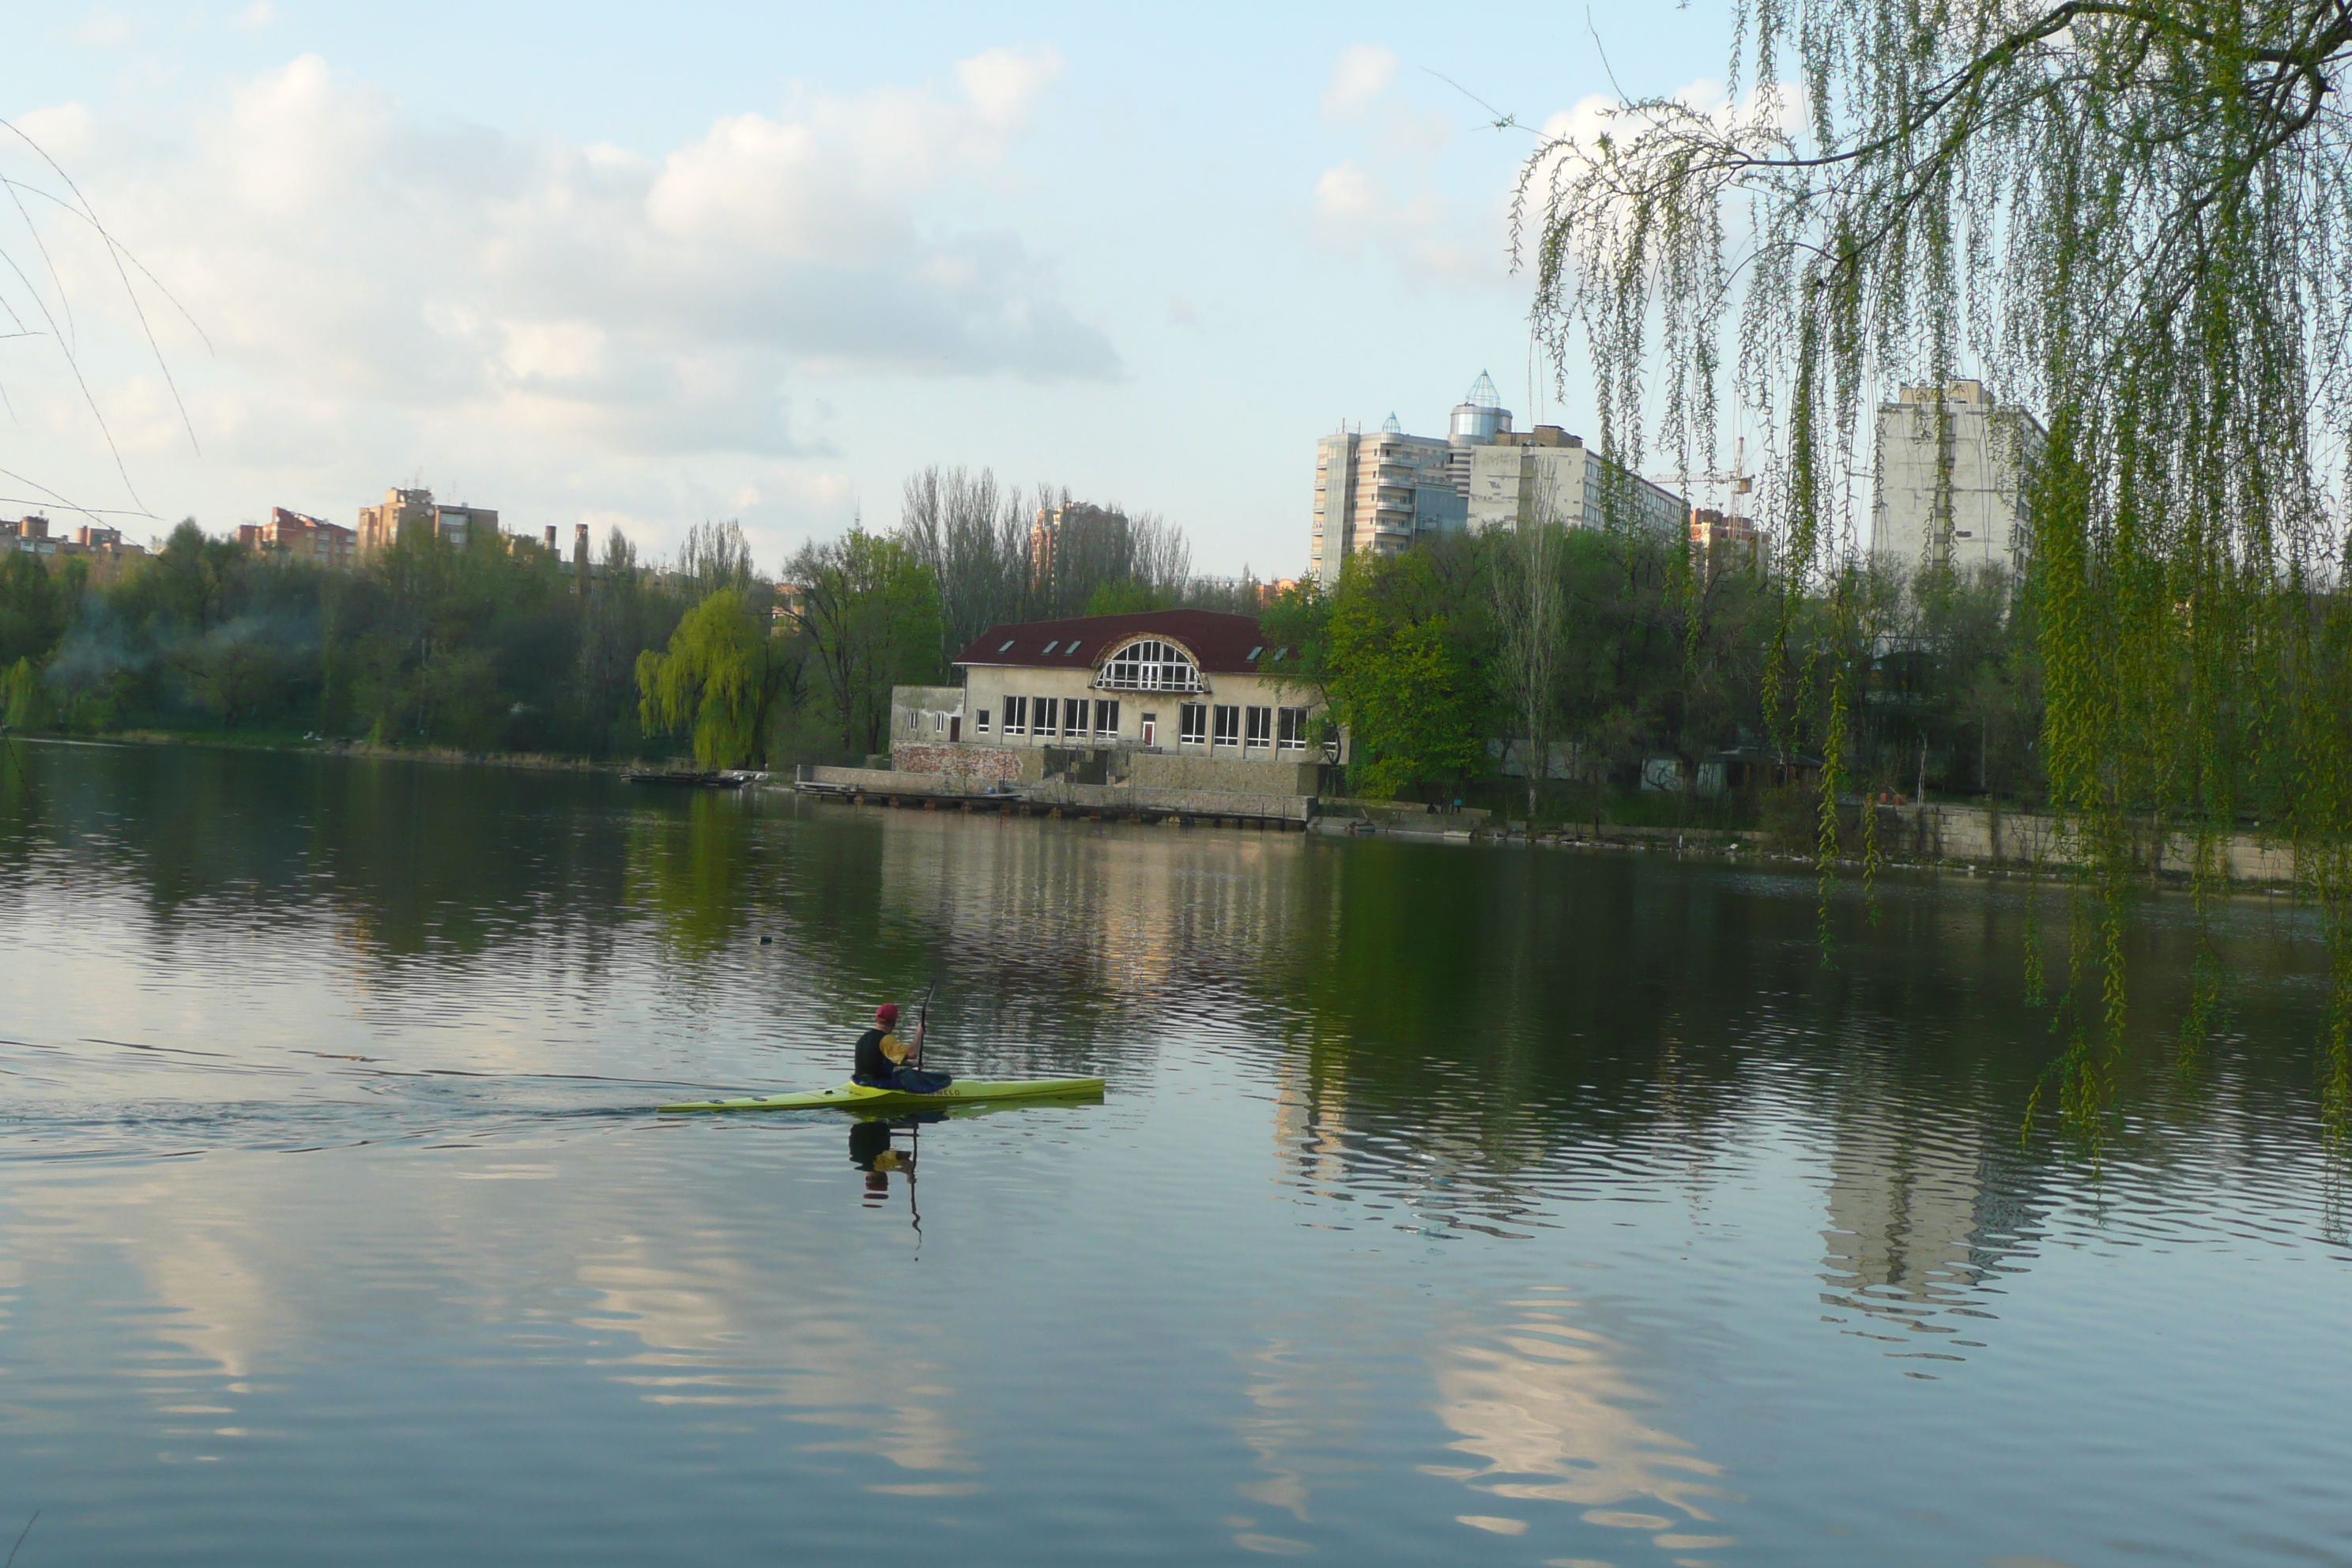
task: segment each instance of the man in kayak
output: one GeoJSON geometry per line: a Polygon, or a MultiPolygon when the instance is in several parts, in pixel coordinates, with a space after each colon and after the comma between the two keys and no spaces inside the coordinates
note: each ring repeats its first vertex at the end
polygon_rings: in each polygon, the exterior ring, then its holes
{"type": "Polygon", "coordinates": [[[867,1030],[858,1038],[854,1050],[853,1081],[865,1087],[892,1089],[912,1093],[936,1093],[952,1082],[950,1075],[907,1065],[909,1057],[919,1059],[923,1039],[923,1026],[918,1025],[911,1044],[900,1041],[894,1032],[899,1011],[896,1005],[886,1003],[876,1010],[876,1026],[867,1030]]]}

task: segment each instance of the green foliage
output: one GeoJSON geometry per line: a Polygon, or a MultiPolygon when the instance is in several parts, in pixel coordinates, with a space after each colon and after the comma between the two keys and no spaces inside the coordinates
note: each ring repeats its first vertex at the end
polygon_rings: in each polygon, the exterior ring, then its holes
{"type": "Polygon", "coordinates": [[[1464,776],[1482,764],[1486,699],[1459,633],[1460,608],[1430,552],[1412,552],[1393,558],[1354,556],[1344,572],[1325,630],[1324,685],[1332,710],[1352,737],[1351,779],[1357,794],[1387,799],[1414,787],[1464,776]]]}
{"type": "Polygon", "coordinates": [[[0,715],[10,728],[24,730],[43,729],[54,722],[54,709],[38,668],[27,658],[19,658],[0,679],[0,715]]]}
{"type": "Polygon", "coordinates": [[[643,721],[647,731],[690,730],[695,758],[708,768],[765,766],[768,721],[780,689],[784,656],[779,643],[739,588],[715,590],[683,618],[664,651],[646,650],[638,656],[635,668],[643,721]]]}
{"type": "Polygon", "coordinates": [[[60,639],[69,620],[72,605],[68,584],[33,554],[11,552],[0,556],[0,667],[24,659],[45,658],[60,639]]]}
{"type": "Polygon", "coordinates": [[[887,737],[892,686],[934,682],[942,675],[940,592],[935,574],[898,539],[872,535],[855,526],[841,540],[804,546],[787,566],[799,598],[789,613],[806,641],[838,737],[840,755],[854,757],[880,751],[887,737]]]}
{"type": "MultiPolygon", "coordinates": [[[[2070,1124],[2097,1137],[2127,1040],[2125,942],[2136,868],[2168,834],[2189,839],[2200,921],[2214,909],[2226,837],[2250,818],[2281,826],[2326,942],[2339,1026],[2322,1042],[2329,1125],[2352,1120],[2352,757],[2339,688],[2352,640],[2341,464],[2352,434],[2352,121],[2341,111],[2352,17],[2336,0],[2185,5],[2080,5],[2071,0],[1816,0],[1801,6],[1742,0],[1733,17],[1732,112],[1654,99],[1621,107],[1602,137],[1541,145],[1520,188],[1536,254],[1538,324],[1562,366],[1579,336],[1598,367],[1604,452],[1638,467],[1649,436],[1685,474],[1712,468],[1725,374],[1769,447],[1762,499],[1779,529],[1780,628],[1765,678],[1775,726],[1815,731],[1831,776],[1868,783],[1860,726],[1872,689],[1871,602],[1853,584],[1870,420],[1890,384],[1979,374],[2049,422],[2043,452],[2012,434],[2009,457],[2032,497],[2033,695],[2020,659],[2006,671],[2019,708],[2041,705],[2038,752],[2052,803],[2089,862],[2070,923],[2054,1089],[2070,1124]]],[[[2193,1061],[2225,976],[2207,964],[2177,1039],[2193,1061]]],[[[1835,853],[1834,794],[1823,795],[1822,857],[1835,853]]],[[[1991,773],[1990,714],[1979,746],[1991,773]]]]}
{"type": "Polygon", "coordinates": [[[1173,597],[1156,590],[1150,584],[1131,579],[1102,584],[1095,588],[1086,602],[1084,615],[1090,616],[1142,613],[1171,607],[1173,597]]]}

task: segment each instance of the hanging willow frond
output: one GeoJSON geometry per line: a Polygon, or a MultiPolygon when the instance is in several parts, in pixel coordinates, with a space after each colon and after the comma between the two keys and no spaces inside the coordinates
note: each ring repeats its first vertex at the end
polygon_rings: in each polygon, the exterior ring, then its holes
{"type": "MultiPolygon", "coordinates": [[[[1598,129],[1546,142],[1522,170],[1514,238],[1536,274],[1535,320],[1562,373],[1579,338],[1594,363],[1604,452],[1638,465],[1654,409],[1656,441],[1687,474],[1712,469],[1724,381],[1767,434],[1762,506],[1780,540],[1775,565],[1787,603],[1850,600],[1838,584],[1858,558],[1856,449],[1878,397],[1893,382],[1977,374],[2046,419],[2048,439],[2025,478],[2032,530],[2023,592],[2035,595],[2047,696],[2042,746],[2052,805],[2084,870],[2072,925],[2058,1100],[2084,1128],[2105,1114],[2127,1019],[2122,942],[2135,867],[2184,841],[2206,920],[2233,834],[2255,821],[2292,843],[2301,889],[2320,906],[2334,994],[2320,1078],[2330,1126],[2352,1115],[2352,627],[2344,598],[2344,467],[2352,447],[2352,130],[2341,100],[2352,31],[2347,0],[2121,4],[2097,0],[1738,0],[1727,105],[1652,99],[1617,106],[1598,129]]],[[[2192,1060],[2225,977],[2206,965],[2179,1038],[2192,1060]]],[[[1832,779],[1848,771],[1839,714],[1812,714],[1832,779]]],[[[1790,609],[1785,626],[1828,625],[1832,658],[1868,659],[1837,614],[1801,623],[1790,609]]],[[[1825,790],[1823,859],[1834,853],[1836,799],[1825,790]]],[[[1789,681],[1801,703],[1823,683],[1789,681]]]]}

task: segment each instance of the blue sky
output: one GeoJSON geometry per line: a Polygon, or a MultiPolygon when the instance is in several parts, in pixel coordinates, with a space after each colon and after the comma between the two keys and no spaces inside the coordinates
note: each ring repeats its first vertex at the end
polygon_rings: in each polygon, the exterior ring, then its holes
{"type": "MultiPolygon", "coordinates": [[[[1527,134],[1496,130],[1442,75],[1534,126],[1611,89],[1674,92],[1723,74],[1727,35],[1717,5],[1477,11],[1422,6],[1118,8],[445,5],[341,7],[270,4],[34,8],[0,59],[0,110],[54,154],[194,325],[145,293],[194,444],[97,250],[43,219],[89,383],[129,473],[126,486],[48,338],[0,343],[13,423],[0,425],[0,467],[92,506],[145,508],[223,529],[281,504],[346,521],[388,485],[421,479],[446,498],[500,507],[510,528],[617,524],[656,553],[701,518],[740,516],[771,571],[805,537],[896,520],[900,481],[923,463],[961,464],[1166,514],[1189,531],[1201,570],[1290,574],[1305,566],[1314,439],[1343,418],[1433,431],[1481,368],[1530,419],[1527,283],[1508,272],[1504,210],[1527,134]]],[[[1574,429],[1591,425],[1581,373],[1538,410],[1574,429]]],[[[35,255],[22,225],[0,239],[13,258],[35,255]]],[[[17,150],[6,172],[47,180],[17,150]]]]}

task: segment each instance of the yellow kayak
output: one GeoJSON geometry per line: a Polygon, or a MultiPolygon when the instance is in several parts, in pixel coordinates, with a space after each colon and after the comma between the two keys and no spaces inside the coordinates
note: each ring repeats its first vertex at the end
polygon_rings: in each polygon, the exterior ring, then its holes
{"type": "Polygon", "coordinates": [[[866,1111],[944,1110],[959,1106],[1025,1100],[1072,1101],[1100,1099],[1107,1080],[1097,1077],[1003,1081],[955,1080],[935,1093],[919,1093],[847,1083],[820,1090],[698,1102],[667,1103],[657,1108],[661,1112],[700,1112],[841,1109],[866,1111]]]}

